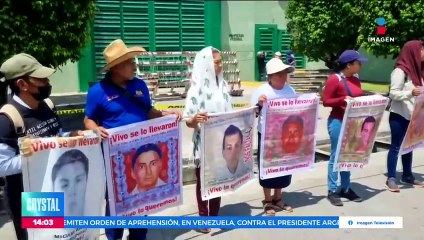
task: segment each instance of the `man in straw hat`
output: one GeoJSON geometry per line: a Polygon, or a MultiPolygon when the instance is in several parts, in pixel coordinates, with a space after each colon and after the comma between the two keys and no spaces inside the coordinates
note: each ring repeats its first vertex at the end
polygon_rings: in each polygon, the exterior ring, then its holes
{"type": "Polygon", "coordinates": [[[21,53],[13,56],[5,61],[0,68],[0,72],[4,75],[4,79],[11,89],[12,97],[8,102],[0,111],[0,177],[6,176],[6,180],[8,185],[7,191],[8,199],[17,239],[22,240],[27,239],[27,233],[21,226],[21,194],[24,190],[22,176],[22,156],[29,157],[33,151],[28,136],[35,137],[72,136],[83,135],[82,131],[75,131],[71,133],[62,133],[59,119],[53,109],[54,105],[49,99],[52,87],[49,82],[49,78],[55,71],[55,69],[43,66],[32,55],[21,53]],[[21,137],[21,143],[19,148],[18,141],[21,137]]]}
{"type": "MultiPolygon", "coordinates": [[[[171,111],[158,111],[152,105],[147,85],[144,81],[133,76],[136,70],[134,61],[134,57],[146,51],[144,48],[135,46],[128,48],[122,40],[118,39],[108,45],[104,50],[104,54],[107,64],[101,71],[107,71],[106,76],[101,81],[90,88],[87,95],[86,116],[84,122],[87,129],[100,130],[103,139],[109,137],[106,129],[113,128],[140,122],[170,114],[176,114],[179,122],[182,118],[180,113],[171,111]]],[[[140,240],[146,239],[147,229],[129,229],[129,240],[135,239],[140,240]]],[[[106,235],[109,240],[121,239],[123,234],[123,229],[105,229],[106,235]]],[[[109,214],[108,207],[106,208],[107,214],[109,214]]]]}

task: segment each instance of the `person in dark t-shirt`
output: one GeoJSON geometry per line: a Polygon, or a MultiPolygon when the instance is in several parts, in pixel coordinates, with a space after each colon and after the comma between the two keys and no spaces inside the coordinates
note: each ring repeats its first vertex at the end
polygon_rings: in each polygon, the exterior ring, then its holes
{"type": "MultiPolygon", "coordinates": [[[[24,127],[21,132],[17,132],[13,121],[8,115],[1,113],[0,118],[0,176],[6,176],[7,184],[7,191],[8,199],[17,238],[23,240],[27,239],[27,234],[25,230],[21,228],[21,192],[23,192],[23,184],[21,170],[22,162],[18,144],[18,138],[27,136],[36,137],[69,136],[83,135],[83,131],[76,131],[69,133],[62,133],[61,126],[58,117],[54,111],[44,100],[50,96],[51,90],[51,86],[48,79],[56,70],[42,65],[32,56],[24,53],[20,53],[9,58],[1,65],[0,70],[11,90],[12,94],[12,99],[7,103],[14,106],[21,116],[24,123],[24,127]]],[[[29,151],[24,152],[31,154],[31,148],[28,146],[29,151]]]]}

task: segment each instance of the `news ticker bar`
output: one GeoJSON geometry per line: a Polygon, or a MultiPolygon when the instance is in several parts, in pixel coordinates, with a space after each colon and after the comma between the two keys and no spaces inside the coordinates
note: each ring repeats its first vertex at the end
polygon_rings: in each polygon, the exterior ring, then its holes
{"type": "Polygon", "coordinates": [[[358,228],[376,228],[395,229],[403,228],[403,217],[388,216],[382,217],[349,217],[327,216],[320,216],[266,217],[169,217],[157,217],[153,216],[135,217],[110,217],[100,216],[91,217],[85,216],[83,217],[22,217],[22,227],[25,228],[141,228],[158,229],[163,228],[170,229],[211,228],[231,229],[244,228],[298,228],[321,229],[358,228]]]}

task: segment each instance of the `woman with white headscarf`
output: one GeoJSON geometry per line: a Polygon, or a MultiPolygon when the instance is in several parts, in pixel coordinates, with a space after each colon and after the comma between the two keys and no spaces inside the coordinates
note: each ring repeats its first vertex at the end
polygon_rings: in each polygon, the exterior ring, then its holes
{"type": "MultiPolygon", "coordinates": [[[[199,214],[201,216],[217,216],[220,208],[221,197],[208,200],[203,202],[201,196],[200,169],[200,132],[199,123],[204,123],[207,119],[207,113],[216,113],[232,111],[231,98],[228,92],[227,83],[223,77],[221,53],[216,49],[212,47],[206,47],[197,54],[194,61],[192,74],[191,85],[187,95],[184,113],[184,117],[190,117],[186,124],[189,128],[194,128],[193,139],[194,146],[193,153],[196,165],[196,192],[199,214]]],[[[209,233],[212,229],[199,229],[204,233],[209,233]]]]}

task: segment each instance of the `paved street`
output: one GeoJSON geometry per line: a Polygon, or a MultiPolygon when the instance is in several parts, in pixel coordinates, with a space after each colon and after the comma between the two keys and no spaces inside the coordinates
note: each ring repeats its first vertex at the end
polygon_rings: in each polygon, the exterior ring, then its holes
{"type": "MultiPolygon", "coordinates": [[[[424,198],[424,189],[417,189],[402,187],[401,193],[390,193],[384,188],[387,151],[373,153],[370,163],[363,171],[353,172],[352,188],[366,200],[361,203],[346,202],[344,207],[333,207],[326,199],[326,182],[327,162],[318,163],[314,169],[308,172],[300,173],[293,176],[292,183],[284,196],[285,200],[294,207],[294,212],[290,216],[326,215],[337,216],[402,216],[404,228],[399,230],[383,229],[355,229],[323,230],[259,229],[255,230],[247,229],[214,229],[211,234],[205,235],[189,229],[171,230],[149,230],[148,240],[195,239],[217,239],[221,240],[230,239],[285,239],[308,240],[329,239],[352,240],[356,239],[385,240],[422,240],[424,233],[424,207],[421,206],[424,198]]],[[[236,193],[222,198],[221,216],[259,216],[263,214],[261,202],[264,196],[256,178],[236,193]]],[[[168,216],[197,216],[194,185],[185,185],[184,190],[184,205],[164,211],[159,215],[168,216]]],[[[4,215],[0,220],[0,239],[15,239],[13,231],[13,224],[4,215]]],[[[321,107],[319,124],[317,128],[317,140],[327,139],[326,120],[330,109],[321,107]]],[[[424,180],[424,150],[417,150],[414,155],[414,170],[419,180],[424,180]]],[[[234,98],[234,103],[244,103],[249,102],[253,87],[245,87],[244,97],[234,98]]],[[[191,134],[188,128],[184,128],[183,146],[188,146],[191,140],[191,134]]],[[[387,112],[380,126],[379,132],[388,132],[387,112]]],[[[189,157],[190,148],[183,147],[183,157],[189,157]]],[[[278,213],[277,216],[290,215],[287,213],[278,213]]],[[[101,234],[100,239],[105,240],[105,236],[101,234]]]]}

